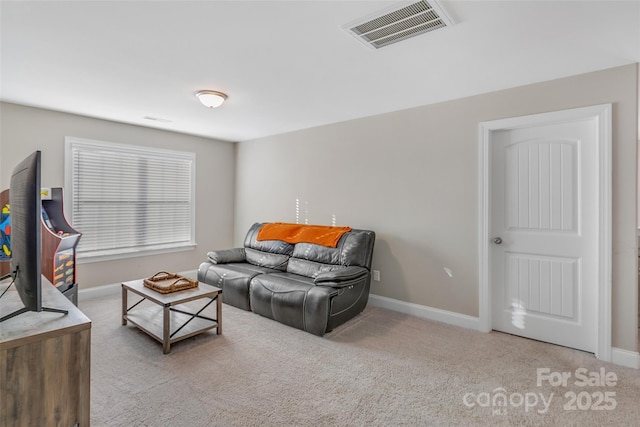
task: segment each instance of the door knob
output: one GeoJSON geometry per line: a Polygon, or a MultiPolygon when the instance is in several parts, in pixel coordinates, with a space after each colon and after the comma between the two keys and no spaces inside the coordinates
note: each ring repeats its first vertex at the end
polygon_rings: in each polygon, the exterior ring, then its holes
{"type": "Polygon", "coordinates": [[[502,239],[499,237],[497,237],[493,239],[493,241],[494,243],[499,245],[500,244],[502,243],[502,239]]]}

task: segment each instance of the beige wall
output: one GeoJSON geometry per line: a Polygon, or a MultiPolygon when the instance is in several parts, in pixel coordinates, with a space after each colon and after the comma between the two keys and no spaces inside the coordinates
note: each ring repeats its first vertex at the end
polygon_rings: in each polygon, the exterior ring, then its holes
{"type": "Polygon", "coordinates": [[[235,243],[240,244],[249,226],[256,221],[296,221],[296,198],[300,222],[344,225],[375,230],[377,234],[373,268],[381,271],[381,282],[372,283],[372,293],[385,297],[478,317],[478,208],[479,122],[490,120],[613,102],[613,346],[637,351],[637,308],[636,189],[637,69],[635,64],[612,69],[528,86],[240,143],[237,147],[235,243]],[[445,266],[453,272],[452,278],[444,272],[445,266]]]}
{"type": "Polygon", "coordinates": [[[196,269],[201,261],[206,260],[206,252],[214,248],[230,247],[233,242],[234,166],[235,161],[233,144],[209,139],[124,124],[7,103],[0,103],[0,189],[8,188],[12,166],[37,149],[42,151],[42,185],[46,187],[64,187],[64,137],[69,136],[119,143],[196,152],[196,189],[197,193],[196,218],[196,234],[197,248],[191,251],[132,258],[124,260],[86,263],[78,265],[78,280],[80,289],[144,277],[161,270],[174,271],[186,271],[196,269]]]}
{"type": "Polygon", "coordinates": [[[63,153],[65,136],[196,152],[197,158],[197,251],[79,265],[78,276],[81,288],[139,278],[159,269],[178,271],[195,269],[210,249],[240,245],[249,226],[256,221],[296,221],[296,212],[301,222],[344,225],[375,230],[378,236],[374,257],[374,268],[381,271],[382,281],[373,283],[372,292],[378,295],[477,317],[478,313],[478,124],[483,121],[604,103],[614,104],[613,177],[613,346],[636,351],[637,329],[636,173],[638,109],[638,65],[632,65],[463,99],[246,142],[234,144],[0,102],[0,189],[7,187],[12,166],[37,148],[43,151],[43,186],[63,186],[63,153]],[[445,274],[444,266],[452,270],[453,278],[445,274]]]}

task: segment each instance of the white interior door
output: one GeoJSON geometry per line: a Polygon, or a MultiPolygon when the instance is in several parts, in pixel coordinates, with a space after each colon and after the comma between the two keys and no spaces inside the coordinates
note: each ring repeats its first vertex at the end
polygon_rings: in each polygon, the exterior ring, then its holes
{"type": "Polygon", "coordinates": [[[592,352],[597,349],[599,256],[598,243],[599,218],[598,175],[599,167],[598,122],[591,118],[563,123],[537,124],[519,128],[493,132],[491,140],[490,207],[490,245],[489,249],[491,286],[492,326],[496,330],[592,352]]]}

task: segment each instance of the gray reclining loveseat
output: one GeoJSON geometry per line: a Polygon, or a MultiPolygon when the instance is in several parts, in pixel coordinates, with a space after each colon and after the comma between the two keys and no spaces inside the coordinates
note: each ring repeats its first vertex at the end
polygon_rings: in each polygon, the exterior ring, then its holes
{"type": "Polygon", "coordinates": [[[352,229],[341,236],[335,248],[309,243],[290,244],[280,240],[257,240],[258,232],[264,224],[256,223],[248,231],[242,248],[238,248],[209,252],[207,261],[201,264],[198,270],[198,281],[222,288],[224,303],[248,310],[290,326],[321,336],[362,312],[368,301],[371,276],[370,272],[375,236],[373,231],[352,229]]]}

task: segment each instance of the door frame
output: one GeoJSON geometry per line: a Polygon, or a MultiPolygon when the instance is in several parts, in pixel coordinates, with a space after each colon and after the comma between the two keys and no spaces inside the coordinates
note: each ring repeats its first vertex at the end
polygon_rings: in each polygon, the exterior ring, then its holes
{"type": "Polygon", "coordinates": [[[490,227],[491,213],[491,151],[494,131],[510,130],[537,125],[553,124],[584,120],[594,120],[597,125],[599,147],[597,155],[598,169],[598,250],[597,331],[596,359],[611,361],[612,354],[611,335],[612,299],[611,295],[612,279],[612,104],[603,104],[594,106],[481,122],[479,126],[479,160],[479,330],[486,332],[492,331],[491,276],[491,261],[490,257],[491,233],[490,227]]]}

